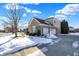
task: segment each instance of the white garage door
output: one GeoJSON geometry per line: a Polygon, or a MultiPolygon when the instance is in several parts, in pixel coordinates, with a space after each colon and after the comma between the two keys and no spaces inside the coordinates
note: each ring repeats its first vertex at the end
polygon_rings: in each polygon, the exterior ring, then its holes
{"type": "Polygon", "coordinates": [[[50,29],[50,35],[55,34],[56,34],[56,29],[50,29]]]}
{"type": "Polygon", "coordinates": [[[43,28],[43,34],[46,35],[48,34],[48,28],[43,28]]]}

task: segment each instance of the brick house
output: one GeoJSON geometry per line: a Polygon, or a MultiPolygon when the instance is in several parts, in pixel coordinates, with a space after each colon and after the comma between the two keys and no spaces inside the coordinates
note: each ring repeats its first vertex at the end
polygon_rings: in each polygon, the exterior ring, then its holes
{"type": "Polygon", "coordinates": [[[48,35],[60,33],[61,31],[61,25],[60,27],[61,23],[61,22],[55,18],[53,17],[48,18],[44,20],[34,17],[33,17],[31,21],[30,21],[28,25],[28,29],[29,33],[36,33],[39,29],[41,33],[41,35],[45,35],[50,34],[48,35]]]}
{"type": "Polygon", "coordinates": [[[14,27],[13,29],[10,27],[5,27],[4,30],[4,32],[15,32],[15,31],[14,27]]]}
{"type": "Polygon", "coordinates": [[[5,27],[4,30],[4,32],[11,32],[13,30],[9,27],[5,27]]]}

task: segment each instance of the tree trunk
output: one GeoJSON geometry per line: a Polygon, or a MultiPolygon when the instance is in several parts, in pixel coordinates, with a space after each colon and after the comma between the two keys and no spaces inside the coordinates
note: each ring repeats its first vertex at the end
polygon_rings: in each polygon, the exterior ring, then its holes
{"type": "Polygon", "coordinates": [[[14,23],[14,29],[15,37],[17,37],[17,20],[15,20],[14,23]]]}
{"type": "Polygon", "coordinates": [[[11,31],[13,35],[14,32],[13,30],[14,30],[13,24],[11,25],[12,27],[11,31]]]}

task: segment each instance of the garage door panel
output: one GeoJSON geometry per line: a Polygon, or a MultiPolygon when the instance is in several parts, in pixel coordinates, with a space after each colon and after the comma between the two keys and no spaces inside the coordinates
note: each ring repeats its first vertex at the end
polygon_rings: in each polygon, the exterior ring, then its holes
{"type": "Polygon", "coordinates": [[[50,35],[55,34],[56,34],[56,29],[50,29],[50,35]]]}
{"type": "Polygon", "coordinates": [[[44,35],[48,34],[48,28],[43,28],[43,33],[44,35]]]}

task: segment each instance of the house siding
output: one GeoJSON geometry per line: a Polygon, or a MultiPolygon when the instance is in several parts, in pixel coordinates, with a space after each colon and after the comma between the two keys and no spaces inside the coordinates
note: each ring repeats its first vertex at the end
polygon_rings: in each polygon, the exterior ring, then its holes
{"type": "Polygon", "coordinates": [[[53,18],[48,18],[47,21],[49,21],[52,25],[53,23],[54,28],[55,26],[56,28],[57,33],[61,33],[61,21],[57,20],[59,19],[53,18]]]}
{"type": "Polygon", "coordinates": [[[48,32],[50,35],[50,29],[56,29],[56,34],[61,32],[61,26],[60,28],[61,24],[59,21],[53,22],[52,21],[53,20],[50,21],[51,20],[48,20],[53,23],[53,25],[52,26],[50,25],[43,24],[38,21],[39,20],[33,19],[31,19],[33,20],[29,23],[28,28],[29,33],[33,33],[32,30],[32,26],[36,26],[37,31],[39,29],[41,33],[42,36],[43,34],[43,28],[48,28],[48,32]]]}
{"type": "Polygon", "coordinates": [[[48,32],[50,33],[50,27],[48,26],[42,26],[38,25],[41,24],[35,20],[31,20],[33,21],[29,24],[28,29],[29,33],[32,33],[32,26],[36,26],[37,31],[39,29],[41,33],[42,36],[43,34],[43,28],[48,28],[48,32]]]}
{"type": "Polygon", "coordinates": [[[29,33],[32,33],[32,26],[39,26],[39,23],[35,20],[31,20],[33,21],[29,24],[28,29],[29,33]]]}
{"type": "Polygon", "coordinates": [[[57,29],[57,33],[61,33],[61,22],[59,21],[55,21],[57,22],[53,23],[54,25],[57,29]]]}

